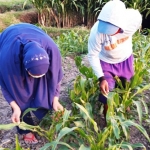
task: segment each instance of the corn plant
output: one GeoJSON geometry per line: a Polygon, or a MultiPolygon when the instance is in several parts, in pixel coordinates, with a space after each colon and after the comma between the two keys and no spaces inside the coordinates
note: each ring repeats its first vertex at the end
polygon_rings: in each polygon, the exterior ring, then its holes
{"type": "Polygon", "coordinates": [[[20,145],[18,138],[18,137],[17,133],[15,136],[16,142],[16,146],[15,150],[30,150],[30,148],[26,149],[23,149],[20,145]]]}
{"type": "Polygon", "coordinates": [[[133,120],[131,120],[127,118],[126,117],[123,105],[121,102],[120,97],[119,99],[119,94],[117,93],[110,92],[108,96],[108,109],[107,118],[108,126],[112,126],[113,127],[113,131],[116,139],[121,139],[120,137],[124,136],[127,141],[129,137],[129,127],[132,126],[133,126],[140,130],[147,139],[149,142],[150,140],[150,138],[145,129],[140,125],[133,120]]]}
{"type": "MultiPolygon", "coordinates": [[[[25,130],[30,130],[30,131],[38,133],[39,135],[44,137],[49,141],[51,142],[56,139],[55,138],[58,134],[58,138],[62,138],[63,135],[64,137],[64,131],[66,135],[67,133],[72,131],[75,128],[68,129],[70,128],[67,128],[65,124],[66,124],[68,118],[70,113],[71,112],[66,110],[63,112],[58,112],[54,113],[52,117],[53,117],[51,124],[51,125],[48,130],[47,128],[46,130],[42,128],[38,125],[39,126],[35,126],[27,124],[24,122],[20,122],[20,124],[14,123],[7,124],[5,125],[6,124],[1,124],[0,126],[0,130],[9,130],[15,127],[16,126],[18,126],[20,129],[25,130]]],[[[57,145],[58,144],[60,144],[58,140],[55,144],[55,148],[57,145]]],[[[32,109],[27,109],[25,113],[26,113],[32,109]]],[[[16,139],[17,143],[16,141],[16,146],[18,146],[19,148],[18,142],[16,139]]],[[[60,143],[63,144],[68,146],[68,145],[64,143],[60,143]]],[[[32,110],[34,110],[33,108],[32,110]]]]}
{"type": "Polygon", "coordinates": [[[25,0],[24,5],[25,6],[28,1],[32,3],[38,11],[38,22],[39,24],[44,26],[45,24],[45,18],[44,14],[45,8],[47,4],[47,1],[45,0],[25,0]]]}
{"type": "Polygon", "coordinates": [[[133,150],[137,148],[142,148],[142,150],[146,150],[145,146],[144,145],[139,143],[137,144],[131,144],[127,142],[122,142],[121,144],[117,144],[109,147],[107,150],[120,150],[120,148],[125,149],[133,150]]]}
{"type": "MultiPolygon", "coordinates": [[[[82,145],[86,145],[84,144],[86,143],[88,149],[91,150],[101,150],[99,149],[108,150],[115,150],[121,148],[127,148],[132,149],[141,147],[144,148],[146,147],[144,145],[140,143],[134,144],[132,144],[125,142],[125,139],[123,139],[121,134],[119,134],[120,127],[121,125],[126,133],[128,129],[128,126],[134,125],[135,126],[148,138],[148,136],[145,130],[139,125],[129,120],[127,120],[123,121],[121,117],[120,118],[118,117],[121,121],[120,120],[121,124],[120,126],[118,122],[113,122],[113,125],[111,120],[111,124],[110,125],[108,120],[108,126],[102,130],[97,126],[97,124],[93,118],[93,115],[91,115],[92,112],[89,106],[85,106],[75,103],[75,105],[79,108],[80,112],[80,116],[79,121],[76,121],[75,124],[78,128],[74,131],[77,133],[78,133],[78,139],[80,139],[80,143],[81,143],[81,139],[79,138],[82,138],[82,145]],[[85,123],[88,122],[89,122],[89,124],[85,123]]],[[[112,120],[113,120],[114,119],[112,115],[108,115],[111,119],[112,120]]],[[[110,96],[111,98],[113,97],[111,96],[110,96]]]]}
{"type": "MultiPolygon", "coordinates": [[[[75,102],[76,103],[81,104],[85,106],[87,104],[88,106],[89,102],[92,106],[92,107],[96,106],[96,100],[97,102],[99,92],[98,87],[98,81],[92,70],[92,68],[88,68],[88,67],[82,64],[82,60],[81,57],[77,56],[76,58],[75,56],[75,61],[76,65],[78,68],[81,74],[82,75],[77,76],[74,82],[74,89],[69,91],[70,95],[70,98],[73,103],[72,102],[73,107],[75,102]]],[[[78,110],[74,106],[72,110],[75,115],[78,110]]],[[[97,109],[93,109],[92,111],[97,111],[97,109]]]]}
{"type": "Polygon", "coordinates": [[[150,13],[150,2],[147,0],[127,0],[129,1],[125,0],[123,1],[126,3],[127,7],[137,9],[142,13],[144,12],[148,12],[146,14],[147,17],[150,13]]]}
{"type": "Polygon", "coordinates": [[[79,32],[76,32],[72,30],[72,31],[66,33],[62,33],[60,36],[59,35],[55,41],[58,45],[60,49],[62,56],[71,55],[76,55],[83,54],[87,53],[87,44],[88,34],[84,35],[79,34],[79,32]]]}
{"type": "MultiPolygon", "coordinates": [[[[133,126],[140,130],[149,142],[150,140],[149,136],[146,131],[142,126],[143,111],[142,110],[144,105],[145,114],[148,115],[148,108],[142,97],[142,93],[150,88],[150,84],[146,84],[149,78],[149,59],[148,61],[149,55],[149,40],[145,41],[146,37],[143,35],[137,34],[134,38],[133,46],[135,58],[134,69],[135,67],[135,74],[131,80],[126,82],[123,86],[121,81],[117,76],[115,77],[118,88],[114,89],[114,93],[110,93],[108,98],[108,102],[109,108],[107,115],[107,121],[108,125],[106,129],[99,134],[96,131],[96,135],[92,134],[91,137],[94,136],[102,137],[104,131],[105,133],[102,140],[101,138],[98,140],[101,141],[99,144],[94,141],[91,143],[101,146],[97,148],[103,149],[107,147],[108,149],[123,148],[127,148],[132,149],[139,146],[145,148],[144,144],[139,143],[133,144],[128,143],[129,137],[130,136],[129,131],[130,126],[133,126]],[[138,110],[132,115],[137,116],[137,112],[140,124],[136,123],[129,114],[134,111],[127,112],[128,107],[138,110]],[[142,39],[143,39],[139,41],[136,39],[142,39]],[[106,145],[107,142],[108,148],[106,145]]],[[[81,74],[81,75],[77,77],[74,83],[74,89],[70,91],[70,97],[73,102],[77,103],[86,109],[89,113],[92,118],[93,111],[94,105],[87,107],[92,101],[93,97],[95,101],[96,96],[93,96],[99,94],[98,89],[97,80],[92,71],[92,69],[85,66],[82,63],[81,57],[76,57],[75,60],[77,66],[81,74]]],[[[90,130],[91,128],[87,120],[87,116],[83,115],[85,121],[86,129],[90,130]]],[[[81,133],[86,137],[87,133],[84,129],[81,133]]],[[[77,109],[77,107],[73,104],[73,108],[77,109]]],[[[92,145],[90,142],[90,148],[93,149],[92,145]]],[[[87,139],[89,143],[89,141],[91,140],[87,139]]],[[[90,135],[90,131],[88,134],[90,135]]],[[[77,129],[80,130],[82,129],[77,129]]]]}
{"type": "MultiPolygon", "coordinates": [[[[125,139],[128,140],[129,136],[129,131],[128,131],[130,126],[133,126],[140,130],[147,139],[149,142],[150,140],[149,136],[146,131],[142,126],[143,116],[143,114],[148,116],[148,108],[146,103],[143,99],[144,95],[142,95],[144,92],[150,88],[150,84],[147,82],[149,79],[149,61],[148,61],[150,46],[148,42],[150,40],[135,40],[133,43],[134,53],[135,57],[134,66],[135,70],[135,74],[129,83],[129,81],[127,81],[123,86],[121,80],[117,77],[115,77],[118,87],[119,88],[114,89],[114,93],[110,93],[109,97],[108,98],[108,105],[109,107],[107,115],[107,122],[109,122],[109,125],[113,126],[113,131],[116,139],[120,139],[120,135],[124,135],[125,139]],[[136,118],[138,112],[138,117],[140,124],[139,124],[135,122],[136,118]],[[131,110],[128,114],[127,110],[130,106],[131,110]],[[134,115],[134,119],[130,117],[131,114],[134,115]],[[133,110],[136,109],[136,111],[133,110]]],[[[146,39],[146,37],[142,35],[137,34],[134,38],[138,39],[143,38],[141,39],[146,39]]]]}

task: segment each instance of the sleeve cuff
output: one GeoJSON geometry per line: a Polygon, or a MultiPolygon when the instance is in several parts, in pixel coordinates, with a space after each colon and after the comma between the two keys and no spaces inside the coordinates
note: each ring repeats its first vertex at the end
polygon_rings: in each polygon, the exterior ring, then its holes
{"type": "Polygon", "coordinates": [[[103,75],[101,78],[100,76],[99,80],[98,78],[99,82],[101,82],[106,79],[105,78],[103,75]]]}

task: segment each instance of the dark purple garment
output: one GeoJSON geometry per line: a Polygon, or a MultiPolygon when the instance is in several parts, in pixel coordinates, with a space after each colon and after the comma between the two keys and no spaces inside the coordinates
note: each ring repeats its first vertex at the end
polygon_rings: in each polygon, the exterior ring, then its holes
{"type": "MultiPolygon", "coordinates": [[[[134,69],[133,65],[134,59],[132,54],[129,58],[124,61],[120,63],[114,64],[110,64],[103,61],[100,61],[105,78],[108,83],[109,87],[109,91],[111,91],[115,88],[116,84],[116,82],[114,78],[116,76],[118,76],[121,80],[123,85],[124,84],[125,84],[126,79],[128,82],[134,74],[134,69]]],[[[99,96],[99,101],[105,104],[107,103],[107,98],[101,94],[99,96]]]]}
{"type": "MultiPolygon", "coordinates": [[[[14,99],[21,109],[23,111],[28,108],[41,108],[52,109],[52,105],[54,96],[59,94],[57,89],[58,85],[62,79],[63,76],[61,62],[61,57],[60,52],[57,46],[51,38],[41,29],[31,24],[25,23],[19,23],[21,24],[12,25],[5,29],[2,33],[0,37],[0,84],[3,90],[4,96],[6,100],[10,103],[14,99]],[[26,45],[30,43],[35,43],[44,49],[47,53],[49,57],[49,64],[48,72],[43,77],[39,78],[33,78],[28,74],[24,65],[24,59],[28,50],[26,45]]],[[[37,52],[33,45],[32,50],[33,52],[37,52]]]]}

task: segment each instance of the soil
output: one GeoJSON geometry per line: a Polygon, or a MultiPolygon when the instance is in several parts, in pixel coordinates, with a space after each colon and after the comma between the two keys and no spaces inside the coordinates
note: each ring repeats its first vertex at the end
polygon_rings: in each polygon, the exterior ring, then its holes
{"type": "MultiPolygon", "coordinates": [[[[60,101],[67,105],[65,106],[68,111],[71,107],[71,102],[69,98],[68,91],[68,89],[72,87],[74,79],[75,79],[78,74],[79,76],[79,72],[75,65],[74,59],[69,57],[65,57],[64,59],[63,57],[63,62],[64,78],[63,78],[61,86],[60,101]]],[[[14,129],[6,131],[4,130],[0,130],[0,148],[3,147],[11,149],[14,149],[15,147],[15,134],[17,134],[16,128],[12,128],[14,129]]],[[[10,107],[8,104],[5,100],[0,90],[0,124],[6,124],[11,123],[11,116],[12,112],[10,107]]],[[[140,131],[132,127],[130,129],[130,135],[131,135],[130,139],[130,143],[137,143],[139,142],[145,145],[147,150],[150,150],[150,144],[140,131]]],[[[25,144],[23,140],[22,139],[21,135],[19,135],[19,141],[22,147],[26,149],[29,148],[32,150],[38,150],[48,142],[45,138],[38,135],[36,135],[36,136],[39,141],[39,143],[34,145],[25,144]]],[[[143,124],[144,127],[147,131],[150,136],[150,126],[149,128],[148,124],[143,124]]],[[[85,58],[84,56],[83,63],[85,63],[88,65],[86,56],[85,58]]],[[[101,119],[100,125],[104,123],[104,121],[105,120],[101,119]]],[[[143,150],[139,148],[135,150],[143,150]]]]}

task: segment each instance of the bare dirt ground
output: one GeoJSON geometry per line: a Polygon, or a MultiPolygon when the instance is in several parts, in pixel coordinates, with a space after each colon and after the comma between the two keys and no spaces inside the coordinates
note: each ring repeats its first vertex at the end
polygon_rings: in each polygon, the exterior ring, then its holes
{"type": "MultiPolygon", "coordinates": [[[[64,77],[62,81],[62,84],[60,97],[60,101],[66,104],[66,108],[69,110],[70,109],[71,101],[69,100],[68,89],[73,86],[73,81],[79,73],[77,68],[76,67],[73,59],[69,57],[65,57],[64,59],[63,57],[63,63],[64,77]]],[[[8,131],[0,130],[0,148],[3,147],[8,148],[11,150],[13,150],[15,146],[15,140],[16,128],[13,129],[8,131]]],[[[1,91],[0,92],[0,124],[6,124],[11,123],[11,122],[10,118],[12,113],[10,107],[3,97],[1,91]]],[[[130,141],[132,143],[139,143],[137,142],[143,143],[146,147],[147,150],[150,150],[150,144],[140,132],[136,129],[132,127],[131,126],[130,133],[131,134],[130,141]]],[[[38,150],[48,142],[46,139],[38,135],[36,135],[38,140],[39,140],[39,143],[34,145],[25,144],[20,135],[19,137],[19,141],[22,147],[26,149],[29,148],[32,150],[38,150]]],[[[150,128],[147,124],[143,124],[144,127],[147,131],[150,136],[150,128]]],[[[85,62],[87,62],[86,56],[83,60],[85,62]]],[[[101,120],[100,124],[103,124],[103,120],[101,120]]],[[[143,150],[141,149],[135,149],[138,150],[143,150]]],[[[148,95],[150,94],[148,93],[147,93],[148,95]]]]}

